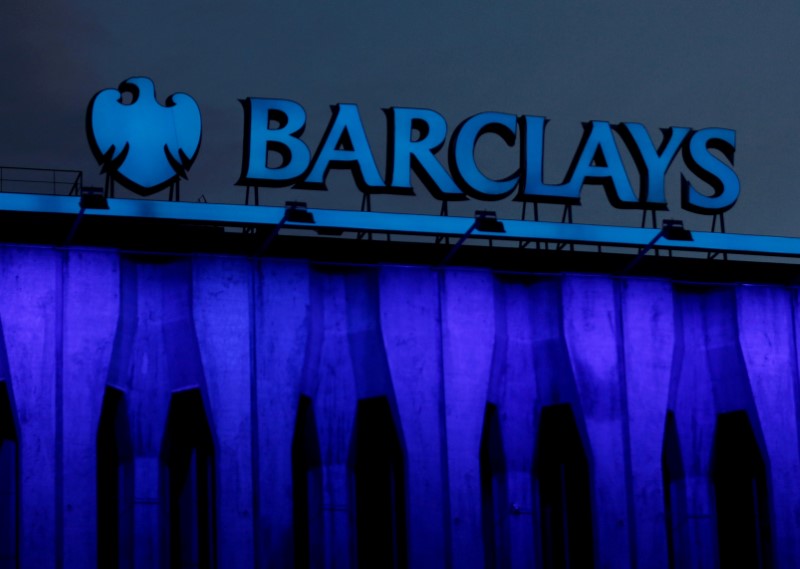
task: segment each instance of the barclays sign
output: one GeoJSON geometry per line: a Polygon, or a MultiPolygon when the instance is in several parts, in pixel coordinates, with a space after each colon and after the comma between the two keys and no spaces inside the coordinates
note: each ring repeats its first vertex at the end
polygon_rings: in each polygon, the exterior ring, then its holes
{"type": "MultiPolygon", "coordinates": [[[[300,103],[283,99],[249,98],[243,100],[245,123],[242,166],[238,184],[259,187],[289,187],[324,189],[330,169],[348,169],[361,192],[413,195],[412,171],[434,197],[441,200],[499,200],[511,197],[519,201],[579,205],[584,186],[601,185],[613,206],[630,209],[668,209],[664,177],[680,153],[683,169],[681,173],[681,208],[701,214],[721,214],[735,205],[741,189],[733,167],[736,138],[734,130],[718,128],[692,129],[678,126],[662,130],[661,141],[653,141],[643,124],[626,122],[614,125],[604,121],[587,122],[562,183],[544,183],[545,117],[491,112],[478,113],[462,121],[450,134],[445,156],[440,156],[449,135],[444,116],[430,109],[398,107],[386,108],[387,138],[385,169],[379,169],[356,104],[334,104],[325,132],[315,149],[302,139],[308,117],[300,103]],[[475,147],[483,136],[498,136],[518,157],[518,167],[500,180],[487,176],[476,163],[475,147]],[[626,154],[635,167],[640,186],[635,190],[623,159],[626,154]],[[689,173],[708,187],[697,189],[685,174],[689,173]]],[[[170,96],[165,107],[156,102],[152,81],[138,76],[122,83],[119,88],[100,91],[91,101],[87,115],[87,128],[91,149],[109,176],[141,195],[153,194],[185,176],[197,156],[201,135],[200,110],[192,98],[181,93],[170,96]],[[128,92],[134,99],[123,104],[122,94],[128,92]]]]}
{"type": "Polygon", "coordinates": [[[479,113],[461,122],[452,133],[447,151],[448,172],[436,156],[445,144],[448,127],[442,115],[430,109],[393,107],[385,110],[388,134],[385,178],[381,175],[368,141],[356,104],[334,104],[328,126],[314,154],[301,137],[306,125],[306,112],[300,104],[289,100],[250,98],[243,101],[245,113],[245,142],[240,185],[280,187],[284,186],[323,189],[330,168],[350,169],[357,185],[363,192],[412,194],[411,171],[415,173],[432,195],[441,200],[499,200],[515,195],[516,200],[579,205],[583,186],[601,185],[613,205],[621,208],[666,209],[665,175],[680,152],[686,169],[708,185],[712,192],[701,192],[682,174],[682,208],[707,215],[724,212],[734,206],[740,191],[739,180],[732,167],[735,148],[735,131],[717,128],[693,129],[678,127],[662,130],[662,140],[656,145],[643,125],[634,122],[615,125],[600,120],[584,123],[584,131],[562,184],[545,184],[543,176],[546,118],[537,116],[521,116],[492,112],[479,113]],[[474,153],[478,139],[487,135],[497,136],[510,147],[519,146],[519,168],[503,179],[491,179],[477,166],[474,153]],[[638,193],[633,190],[614,132],[636,165],[640,182],[638,193]],[[268,159],[272,152],[282,157],[279,165],[271,166],[268,159]]]}

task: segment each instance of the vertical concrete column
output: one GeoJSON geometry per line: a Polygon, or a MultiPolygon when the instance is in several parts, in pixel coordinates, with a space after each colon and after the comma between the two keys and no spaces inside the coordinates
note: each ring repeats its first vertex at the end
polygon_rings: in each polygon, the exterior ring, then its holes
{"type": "MultiPolygon", "coordinates": [[[[537,279],[528,287],[529,316],[531,323],[531,349],[533,353],[534,381],[537,390],[534,420],[534,447],[533,456],[537,457],[539,440],[539,428],[542,408],[548,406],[568,403],[573,411],[579,432],[583,434],[584,449],[588,459],[590,455],[582,407],[570,359],[565,340],[563,310],[563,292],[562,279],[558,277],[537,279]]],[[[532,497],[534,531],[533,541],[537,548],[535,555],[537,561],[541,560],[544,548],[542,530],[542,513],[538,478],[534,487],[536,491],[532,497]]]]}
{"type": "Polygon", "coordinates": [[[160,459],[156,457],[143,455],[136,455],[133,459],[134,486],[133,523],[134,528],[133,545],[133,567],[148,566],[164,568],[168,567],[168,544],[166,540],[167,533],[164,524],[166,519],[163,515],[162,494],[160,486],[161,466],[160,459]]]}
{"type": "Polygon", "coordinates": [[[311,287],[311,333],[306,351],[306,368],[304,372],[304,390],[311,395],[317,423],[322,463],[322,511],[317,514],[311,512],[309,517],[322,517],[323,567],[330,568],[355,567],[355,511],[351,492],[350,451],[357,401],[356,384],[348,337],[346,276],[341,269],[316,269],[313,273],[311,287]]]}
{"type": "Polygon", "coordinates": [[[133,457],[133,566],[166,567],[168,562],[167,530],[163,526],[160,459],[161,443],[167,419],[171,378],[163,354],[165,340],[162,327],[163,317],[160,266],[146,265],[124,259],[122,266],[121,318],[115,343],[115,350],[109,382],[125,390],[128,399],[133,457]]]}
{"type": "Polygon", "coordinates": [[[208,387],[208,400],[216,427],[216,442],[217,536],[218,558],[222,566],[254,567],[254,516],[252,454],[253,446],[253,421],[251,415],[252,345],[251,308],[254,279],[254,264],[247,259],[224,257],[196,257],[193,262],[193,295],[194,317],[201,357],[208,387]]]}
{"type": "Polygon", "coordinates": [[[64,567],[79,569],[96,566],[97,560],[97,439],[100,414],[119,311],[119,259],[117,254],[72,250],[65,255],[63,286],[63,442],[63,507],[61,513],[64,525],[64,567]]]}
{"type": "Polygon", "coordinates": [[[592,473],[594,529],[597,564],[602,567],[628,567],[631,563],[631,523],[627,490],[629,482],[629,450],[625,428],[628,418],[626,404],[623,342],[620,336],[621,327],[614,280],[606,277],[575,277],[565,277],[563,284],[563,309],[565,337],[572,364],[590,444],[589,454],[592,473]]]}
{"type": "Polygon", "coordinates": [[[683,545],[675,553],[675,566],[699,569],[716,566],[716,529],[713,500],[713,491],[710,478],[713,442],[716,422],[716,414],[711,371],[708,363],[706,343],[706,324],[704,316],[705,290],[700,288],[677,286],[675,293],[676,321],[676,349],[670,391],[669,409],[674,410],[679,443],[685,476],[686,504],[686,518],[678,521],[677,529],[680,535],[676,542],[683,545]]]}
{"type": "Polygon", "coordinates": [[[776,287],[739,286],[737,290],[739,337],[767,453],[764,459],[768,466],[767,471],[773,524],[771,528],[775,554],[774,567],[800,567],[800,544],[796,538],[800,531],[800,492],[796,478],[800,470],[800,460],[798,456],[798,374],[795,339],[796,320],[793,316],[796,304],[795,293],[776,287]]]}
{"type": "Polygon", "coordinates": [[[444,530],[446,496],[444,492],[442,429],[440,418],[440,408],[442,381],[439,304],[439,282],[437,272],[427,268],[386,268],[381,271],[380,286],[380,316],[388,363],[405,441],[406,458],[409,547],[409,567],[424,569],[446,567],[447,542],[444,530]]]}
{"type": "MultiPolygon", "coordinates": [[[[716,508],[712,499],[707,505],[699,501],[705,499],[705,489],[701,489],[700,474],[707,478],[705,485],[710,493],[714,488],[710,479],[714,448],[709,446],[713,440],[719,414],[736,411],[746,412],[759,446],[763,449],[763,440],[751,389],[750,380],[740,344],[736,293],[733,287],[702,287],[684,296],[686,308],[683,312],[684,324],[684,350],[692,350],[695,369],[680,378],[682,385],[691,380],[709,385],[713,400],[713,409],[708,409],[707,405],[696,405],[691,413],[683,419],[677,417],[678,409],[682,414],[691,407],[677,406],[676,412],[680,442],[683,449],[685,432],[689,427],[696,432],[691,435],[695,439],[685,447],[693,456],[690,460],[705,462],[702,472],[695,466],[693,474],[695,483],[691,486],[687,483],[687,490],[690,494],[690,508],[698,508],[694,512],[690,509],[689,516],[709,513],[714,532],[714,539],[691,543],[690,548],[697,551],[710,550],[702,553],[718,561],[718,541],[716,533],[717,523],[716,508]],[[698,373],[705,373],[707,377],[698,377],[698,373]],[[706,369],[698,369],[704,362],[706,369]],[[688,330],[687,321],[693,329],[688,330]],[[683,431],[681,421],[686,425],[683,431]]],[[[704,557],[702,565],[708,567],[708,558],[704,557]]]]}
{"type": "Polygon", "coordinates": [[[0,484],[0,563],[16,568],[19,554],[18,537],[19,533],[18,504],[19,484],[18,467],[18,444],[19,430],[16,407],[10,379],[10,373],[2,324],[0,320],[0,432],[0,476],[2,480],[0,484]]]}
{"type": "Polygon", "coordinates": [[[119,315],[107,383],[125,392],[132,443],[133,502],[131,506],[133,530],[131,538],[132,566],[162,567],[167,551],[162,551],[160,495],[160,438],[163,434],[167,415],[169,392],[169,376],[155,366],[151,367],[151,357],[161,352],[158,345],[161,334],[157,321],[161,310],[152,297],[156,271],[152,269],[143,280],[138,265],[135,261],[124,257],[120,262],[120,288],[119,315]]]}
{"type": "MultiPolygon", "coordinates": [[[[168,527],[164,526],[161,453],[171,393],[179,389],[199,388],[207,400],[206,384],[195,330],[192,306],[192,273],[190,260],[164,262],[158,259],[148,262],[133,258],[123,258],[121,265],[120,315],[107,383],[124,391],[127,399],[134,459],[133,504],[133,567],[167,567],[169,562],[168,527]]],[[[207,412],[212,433],[216,430],[213,416],[207,412]]]]}
{"type": "MultiPolygon", "coordinates": [[[[398,410],[382,329],[381,312],[381,285],[380,270],[372,268],[349,270],[346,279],[346,294],[348,341],[358,401],[373,398],[383,398],[389,405],[381,406],[383,417],[370,411],[378,401],[374,400],[358,406],[355,426],[357,430],[351,439],[350,464],[354,468],[353,477],[356,499],[351,502],[356,511],[356,535],[357,555],[367,557],[358,559],[359,565],[374,563],[389,564],[408,558],[407,473],[408,460],[404,440],[404,425],[398,410]],[[396,468],[396,491],[383,492],[382,498],[393,504],[378,514],[358,501],[369,502],[380,498],[380,493],[364,493],[376,475],[381,477],[383,468],[396,468]],[[368,556],[376,547],[372,540],[382,538],[372,530],[384,523],[389,535],[383,537],[386,550],[375,557],[368,556]],[[393,458],[378,469],[374,463],[382,449],[394,449],[393,458]],[[377,442],[367,430],[381,436],[377,442]],[[380,516],[371,520],[370,515],[380,516]]],[[[390,484],[389,478],[385,478],[385,483],[390,484]]]]}
{"type": "Polygon", "coordinates": [[[255,270],[255,278],[252,316],[254,329],[252,338],[254,383],[252,397],[255,429],[254,438],[254,498],[257,513],[256,534],[257,568],[292,566],[294,553],[291,450],[296,417],[310,346],[310,271],[307,262],[266,259],[259,262],[255,270]]]}
{"type": "Polygon", "coordinates": [[[491,273],[451,269],[441,272],[442,343],[444,411],[448,485],[450,517],[448,528],[451,533],[451,550],[450,567],[478,567],[483,565],[484,552],[482,543],[479,454],[483,420],[491,371],[494,336],[494,285],[491,273]]]}
{"type": "MultiPolygon", "coordinates": [[[[346,299],[347,337],[354,374],[358,399],[377,397],[385,397],[388,401],[391,409],[396,410],[396,403],[393,391],[393,383],[389,369],[381,322],[381,287],[380,272],[376,269],[370,269],[352,270],[346,275],[346,299]]],[[[402,425],[398,424],[398,416],[393,418],[398,435],[402,433],[402,425]]]]}
{"type": "Polygon", "coordinates": [[[534,416],[537,388],[534,360],[534,338],[530,288],[528,284],[511,278],[498,277],[495,282],[495,334],[489,400],[498,407],[501,432],[505,457],[508,503],[500,505],[508,532],[508,560],[511,567],[536,567],[537,557],[533,538],[539,526],[539,518],[533,495],[533,461],[535,441],[534,416]]]}
{"type": "Polygon", "coordinates": [[[717,413],[743,410],[747,412],[755,434],[760,432],[754,404],[750,381],[740,345],[736,291],[732,286],[710,288],[705,295],[703,305],[706,355],[711,375],[715,404],[717,413]]]}
{"type": "Polygon", "coordinates": [[[50,250],[9,246],[0,248],[0,298],[0,320],[3,324],[10,375],[11,390],[18,414],[19,438],[20,508],[19,565],[21,569],[45,569],[57,567],[57,557],[63,554],[61,508],[57,505],[61,498],[60,470],[63,459],[58,443],[63,437],[57,407],[60,403],[61,371],[57,356],[60,352],[61,278],[62,262],[61,253],[50,250]]]}
{"type": "Polygon", "coordinates": [[[630,442],[630,496],[635,533],[634,552],[636,566],[650,568],[667,567],[668,559],[664,513],[665,506],[663,489],[662,452],[675,340],[674,309],[671,284],[666,281],[629,279],[619,284],[621,296],[622,337],[625,345],[624,357],[628,418],[626,425],[630,442]]]}
{"type": "Polygon", "coordinates": [[[565,341],[564,327],[562,282],[560,278],[543,278],[531,283],[528,291],[531,326],[531,337],[538,407],[568,403],[572,405],[579,427],[582,423],[582,412],[573,370],[565,341]]]}

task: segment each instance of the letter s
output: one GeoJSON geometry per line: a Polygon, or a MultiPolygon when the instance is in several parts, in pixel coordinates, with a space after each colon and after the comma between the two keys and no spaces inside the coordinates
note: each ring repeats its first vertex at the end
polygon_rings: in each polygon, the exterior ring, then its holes
{"type": "Polygon", "coordinates": [[[708,196],[697,191],[685,177],[681,176],[682,207],[689,211],[702,214],[720,214],[731,208],[737,201],[740,191],[740,181],[732,168],[734,160],[735,144],[735,131],[721,128],[708,128],[693,132],[687,144],[683,146],[684,161],[692,173],[712,187],[713,195],[708,196]],[[725,163],[709,150],[718,150],[730,164],[725,163]]]}

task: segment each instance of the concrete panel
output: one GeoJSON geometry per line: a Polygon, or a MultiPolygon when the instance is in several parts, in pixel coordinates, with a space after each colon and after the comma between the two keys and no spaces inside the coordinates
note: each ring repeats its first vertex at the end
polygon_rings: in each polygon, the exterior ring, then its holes
{"type": "Polygon", "coordinates": [[[570,404],[573,408],[576,420],[580,429],[585,433],[582,409],[570,358],[565,341],[564,328],[562,283],[561,278],[540,278],[531,284],[528,291],[531,326],[531,348],[534,355],[533,362],[536,376],[537,402],[539,409],[543,406],[561,404],[570,404]]]}
{"type": "Polygon", "coordinates": [[[380,275],[376,269],[369,268],[361,270],[351,270],[346,277],[347,334],[358,399],[374,397],[387,397],[394,414],[395,429],[402,435],[402,426],[396,413],[396,406],[381,327],[380,286],[380,275]]]}
{"type": "MultiPolygon", "coordinates": [[[[589,456],[588,440],[582,407],[564,334],[562,279],[558,277],[537,279],[528,287],[529,305],[529,317],[531,321],[531,346],[535,376],[536,394],[534,441],[534,456],[535,458],[540,416],[543,407],[552,405],[569,404],[573,410],[578,429],[583,433],[584,449],[589,456]]],[[[537,561],[541,561],[543,546],[541,507],[539,501],[538,481],[532,499],[533,519],[537,561]]]]}
{"type": "Polygon", "coordinates": [[[64,567],[79,569],[96,565],[97,551],[97,429],[119,311],[119,257],[114,253],[72,250],[66,257],[63,282],[64,313],[63,322],[63,477],[64,567]]]}
{"type": "Polygon", "coordinates": [[[63,460],[58,447],[63,437],[58,409],[61,395],[61,380],[57,357],[61,347],[60,337],[62,258],[61,252],[40,248],[3,247],[0,251],[0,298],[0,320],[3,324],[10,374],[11,391],[18,415],[19,437],[20,501],[21,514],[19,563],[20,569],[44,569],[56,567],[63,550],[63,522],[59,503],[63,482],[59,471],[63,460]]]}
{"type": "Polygon", "coordinates": [[[539,527],[539,519],[532,495],[533,483],[534,429],[537,388],[533,349],[534,337],[530,289],[528,283],[519,279],[498,277],[496,281],[495,294],[495,338],[489,394],[489,400],[498,407],[506,468],[507,503],[499,505],[504,519],[498,521],[507,527],[509,551],[505,552],[511,567],[527,567],[536,566],[537,553],[532,539],[539,527]]]}
{"type": "Polygon", "coordinates": [[[355,505],[351,491],[352,479],[352,464],[351,445],[357,401],[356,377],[350,352],[348,322],[347,269],[317,269],[312,272],[311,289],[311,333],[306,354],[305,384],[309,386],[318,429],[322,464],[322,510],[318,515],[322,517],[323,568],[353,567],[355,558],[355,505]]]}
{"type": "Polygon", "coordinates": [[[256,534],[257,554],[257,568],[291,566],[293,562],[293,524],[291,448],[300,391],[312,396],[303,386],[308,349],[317,341],[310,342],[310,271],[306,262],[267,260],[259,263],[256,269],[253,313],[254,329],[252,338],[255,362],[254,417],[256,428],[253,463],[255,468],[254,488],[257,517],[256,534]]]}
{"type": "Polygon", "coordinates": [[[253,282],[253,264],[250,260],[227,257],[200,257],[193,261],[193,311],[199,347],[208,388],[208,401],[216,426],[217,536],[218,558],[224,561],[223,565],[234,567],[254,567],[254,527],[252,457],[251,380],[252,376],[251,309],[253,282]]]}
{"type": "Polygon", "coordinates": [[[628,419],[626,423],[630,445],[631,472],[629,494],[631,501],[635,544],[633,565],[650,568],[667,567],[668,559],[664,513],[665,508],[662,472],[662,452],[675,340],[674,309],[671,284],[665,281],[629,280],[620,283],[622,319],[622,333],[625,349],[624,354],[628,419]]]}
{"type": "Polygon", "coordinates": [[[776,555],[775,566],[786,567],[800,566],[800,542],[795,538],[800,532],[800,489],[796,482],[800,466],[798,454],[797,392],[798,376],[795,342],[795,320],[792,315],[796,301],[792,292],[774,287],[741,286],[737,290],[737,297],[740,341],[766,449],[767,470],[772,514],[772,537],[776,555]]]}
{"type": "Polygon", "coordinates": [[[712,375],[707,357],[705,321],[705,305],[709,292],[706,288],[678,286],[675,291],[676,325],[676,348],[671,382],[669,408],[674,412],[685,477],[686,507],[684,519],[678,520],[676,566],[697,569],[717,566],[716,530],[713,490],[710,478],[713,441],[716,423],[716,413],[712,375]]]}
{"type": "Polygon", "coordinates": [[[160,459],[155,456],[134,456],[133,471],[134,475],[133,536],[133,556],[132,567],[155,567],[164,568],[168,567],[168,552],[166,548],[167,532],[164,526],[165,517],[163,511],[161,484],[160,480],[162,468],[160,459]]]}
{"type": "Polygon", "coordinates": [[[513,277],[484,270],[310,266],[306,261],[255,260],[233,257],[159,257],[88,251],[8,246],[0,247],[0,316],[8,363],[0,362],[0,380],[8,380],[19,426],[21,487],[20,567],[27,569],[94,566],[97,549],[96,453],[98,420],[105,383],[124,391],[134,444],[134,567],[167,566],[162,447],[171,392],[200,387],[216,442],[218,537],[220,566],[280,567],[293,566],[292,442],[300,394],[308,396],[314,409],[322,460],[311,478],[323,497],[312,496],[312,564],[325,568],[355,565],[356,525],[353,497],[353,427],[358,400],[370,397],[387,397],[405,455],[410,567],[484,567],[479,455],[486,401],[496,404],[505,457],[510,566],[537,566],[539,521],[533,464],[538,416],[544,405],[571,404],[592,465],[595,542],[599,567],[665,567],[667,551],[661,460],[666,409],[673,412],[685,477],[680,484],[676,567],[713,567],[717,562],[714,496],[710,475],[717,414],[745,409],[769,467],[774,546],[779,566],[800,566],[800,491],[796,483],[800,466],[797,291],[783,287],[723,287],[604,277],[513,277]]]}
{"type": "Polygon", "coordinates": [[[628,492],[629,453],[625,425],[627,418],[623,348],[615,282],[610,278],[569,276],[563,280],[563,309],[565,337],[573,367],[590,445],[587,450],[592,471],[594,528],[597,564],[602,567],[630,566],[632,543],[628,492]]]}
{"type": "MultiPolygon", "coordinates": [[[[134,458],[133,505],[133,542],[134,567],[166,567],[168,562],[168,528],[162,523],[164,508],[161,487],[163,470],[160,460],[171,394],[175,390],[199,387],[207,400],[206,384],[194,326],[192,304],[192,273],[190,261],[153,258],[124,257],[121,264],[120,316],[107,383],[124,391],[127,399],[134,458]]],[[[212,434],[216,431],[212,412],[205,408],[212,434]]]]}
{"type": "Polygon", "coordinates": [[[761,438],[749,378],[742,353],[738,331],[738,319],[735,288],[731,287],[717,287],[706,292],[703,304],[703,327],[705,334],[705,351],[708,362],[717,413],[723,413],[742,410],[747,412],[757,438],[761,438]]]}
{"type": "Polygon", "coordinates": [[[445,530],[445,500],[442,458],[443,454],[440,404],[442,393],[441,331],[439,308],[439,278],[436,272],[427,268],[386,268],[381,271],[380,294],[381,324],[388,362],[402,427],[406,453],[406,475],[408,503],[409,567],[422,568],[446,567],[447,545],[445,530]]]}
{"type": "Polygon", "coordinates": [[[452,567],[482,567],[484,554],[482,542],[479,454],[483,420],[488,391],[494,340],[494,284],[490,274],[479,271],[451,270],[441,273],[442,305],[442,345],[447,468],[450,508],[451,555],[450,562],[452,567]]]}

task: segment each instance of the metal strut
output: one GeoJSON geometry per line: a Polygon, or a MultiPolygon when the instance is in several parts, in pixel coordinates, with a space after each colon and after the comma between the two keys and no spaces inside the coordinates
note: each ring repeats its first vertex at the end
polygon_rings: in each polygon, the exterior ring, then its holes
{"type": "Polygon", "coordinates": [[[441,262],[439,266],[445,266],[452,258],[461,247],[469,236],[476,230],[483,232],[500,233],[505,233],[505,228],[502,222],[497,219],[496,212],[484,210],[479,210],[475,212],[475,219],[466,232],[463,234],[441,262]]]}
{"type": "MultiPolygon", "coordinates": [[[[539,221],[539,215],[538,202],[534,201],[533,206],[534,221],[539,221]]],[[[521,221],[526,221],[526,215],[527,201],[522,201],[521,221]]],[[[531,240],[519,240],[519,248],[526,248],[531,242],[531,240]]],[[[539,250],[541,245],[541,241],[535,241],[537,251],[539,250]]],[[[545,241],[544,248],[548,250],[548,245],[545,241]]]]}
{"type": "Polygon", "coordinates": [[[295,223],[314,224],[315,220],[313,214],[308,211],[307,205],[303,202],[290,201],[286,203],[286,208],[282,217],[275,226],[270,234],[263,242],[258,252],[257,256],[262,256],[283,227],[288,222],[295,223]]]}
{"type": "MultiPolygon", "coordinates": [[[[711,233],[715,232],[716,230],[717,219],[719,218],[720,228],[720,233],[726,233],[724,218],[724,213],[718,213],[713,215],[712,220],[711,233]]],[[[707,256],[709,260],[717,257],[721,253],[717,252],[709,252],[707,256]]],[[[728,261],[728,256],[727,252],[721,252],[723,260],[728,261]]]]}
{"type": "MultiPolygon", "coordinates": [[[[367,192],[363,192],[361,204],[361,212],[371,212],[371,194],[367,192]]],[[[357,232],[357,239],[359,240],[366,236],[369,241],[372,241],[372,232],[366,231],[362,232],[357,232]]]]}

